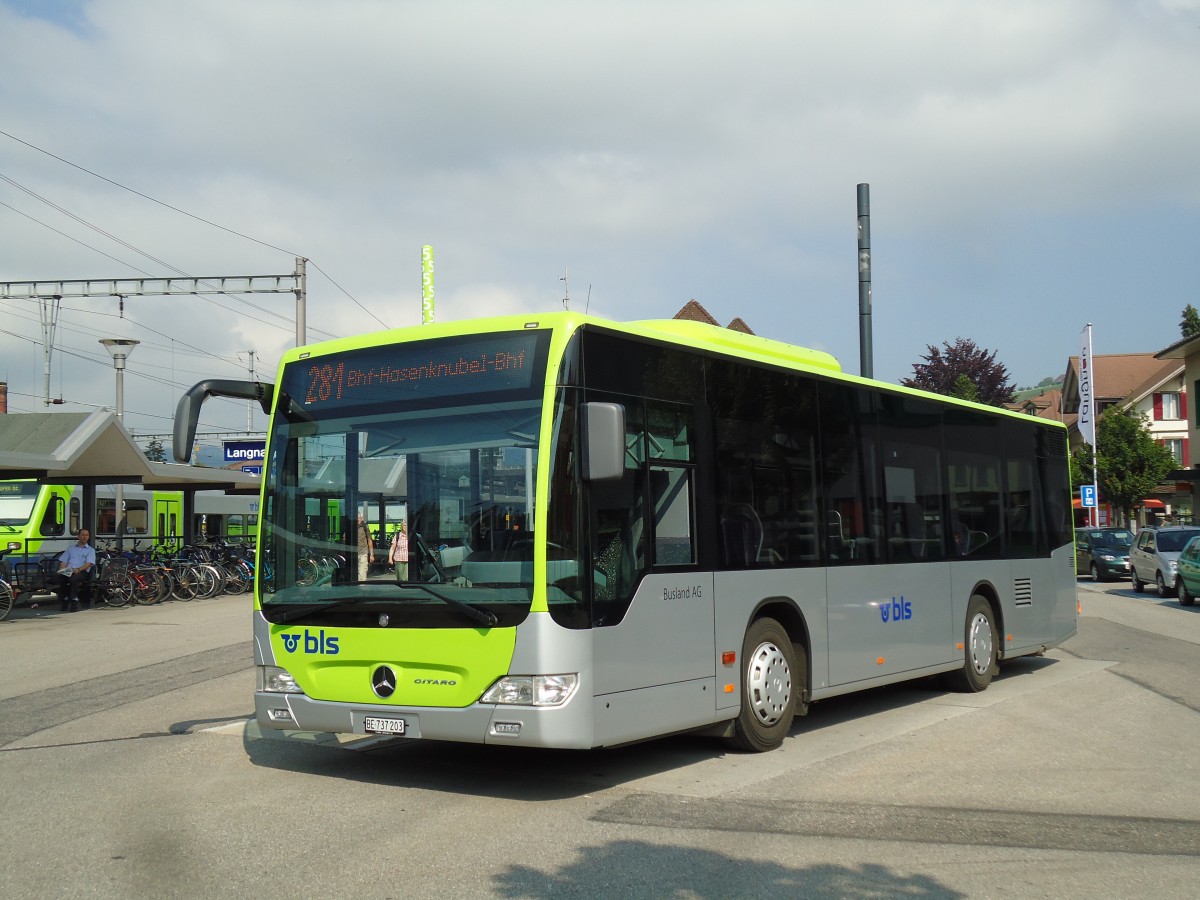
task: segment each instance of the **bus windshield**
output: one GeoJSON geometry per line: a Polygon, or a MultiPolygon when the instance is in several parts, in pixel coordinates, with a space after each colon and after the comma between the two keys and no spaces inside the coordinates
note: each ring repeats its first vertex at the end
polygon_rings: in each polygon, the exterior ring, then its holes
{"type": "MultiPolygon", "coordinates": [[[[403,396],[377,391],[368,402],[303,402],[312,365],[304,363],[285,375],[273,428],[265,479],[263,612],[270,621],[376,625],[382,614],[395,626],[444,627],[514,624],[527,615],[533,594],[533,531],[542,381],[532,373],[496,386],[482,380],[471,393],[435,382],[416,392],[407,384],[403,396]]],[[[320,365],[352,371],[346,357],[320,365]]],[[[544,340],[529,348],[541,351],[544,372],[544,340]]],[[[479,350],[459,346],[450,356],[479,350]]],[[[373,349],[372,365],[382,351],[373,349]]]]}

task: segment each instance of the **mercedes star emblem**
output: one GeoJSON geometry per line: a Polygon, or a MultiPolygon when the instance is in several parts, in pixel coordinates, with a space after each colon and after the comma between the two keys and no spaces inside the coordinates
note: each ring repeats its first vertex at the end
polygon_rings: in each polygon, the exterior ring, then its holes
{"type": "Polygon", "coordinates": [[[390,667],[384,665],[379,667],[373,672],[371,680],[373,690],[379,697],[384,699],[388,698],[395,692],[397,683],[395,674],[390,667]]]}

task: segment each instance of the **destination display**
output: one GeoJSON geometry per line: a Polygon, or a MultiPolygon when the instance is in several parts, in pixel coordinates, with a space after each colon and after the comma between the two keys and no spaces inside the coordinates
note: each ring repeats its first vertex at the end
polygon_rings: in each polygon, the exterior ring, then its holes
{"type": "Polygon", "coordinates": [[[530,330],[459,338],[449,338],[368,348],[289,364],[283,378],[283,389],[300,407],[311,410],[376,404],[407,400],[526,390],[542,383],[545,371],[545,361],[550,332],[530,330]]]}

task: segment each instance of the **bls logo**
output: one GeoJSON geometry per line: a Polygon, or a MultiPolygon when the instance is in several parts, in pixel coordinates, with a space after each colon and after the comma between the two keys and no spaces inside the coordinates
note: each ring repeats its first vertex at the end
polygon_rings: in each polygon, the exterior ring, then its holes
{"type": "Polygon", "coordinates": [[[880,605],[880,614],[883,622],[909,620],[912,618],[912,611],[911,602],[906,600],[901,596],[898,601],[894,596],[890,604],[886,601],[880,605]]]}
{"type": "Polygon", "coordinates": [[[301,639],[303,640],[305,654],[318,654],[337,655],[339,651],[339,638],[335,636],[326,636],[323,628],[315,635],[306,628],[303,634],[285,634],[281,635],[286,652],[293,653],[298,649],[301,639]]]}

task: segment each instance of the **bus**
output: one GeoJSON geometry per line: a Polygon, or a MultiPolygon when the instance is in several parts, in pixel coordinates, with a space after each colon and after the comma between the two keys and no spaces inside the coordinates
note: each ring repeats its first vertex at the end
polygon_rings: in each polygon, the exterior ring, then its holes
{"type": "Polygon", "coordinates": [[[175,457],[186,462],[201,405],[208,396],[255,398],[272,415],[264,471],[258,571],[253,618],[257,721],[263,728],[573,749],[609,747],[680,732],[712,732],[751,752],[776,748],[813,701],[934,674],[958,691],[983,691],[1006,660],[1044,652],[1076,633],[1077,613],[1066,429],[1061,424],[843,374],[833,356],[705,324],[675,320],[619,323],[569,312],[426,325],[301,347],[285,353],[275,384],[202,381],[181,397],[175,421],[175,457]],[[406,526],[408,568],[358,575],[355,520],[361,513],[386,546],[401,522],[406,526]]]}

